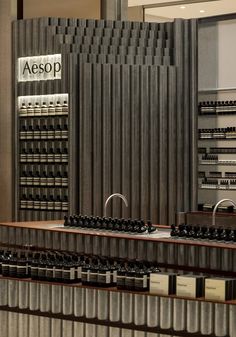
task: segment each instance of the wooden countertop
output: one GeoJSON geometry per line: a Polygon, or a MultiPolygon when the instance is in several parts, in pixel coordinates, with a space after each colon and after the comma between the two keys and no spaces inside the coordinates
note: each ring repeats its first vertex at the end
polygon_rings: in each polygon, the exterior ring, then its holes
{"type": "MultiPolygon", "coordinates": [[[[79,229],[68,228],[62,227],[58,227],[63,225],[63,220],[50,220],[52,221],[47,221],[13,222],[4,222],[0,223],[0,226],[4,226],[18,228],[27,228],[31,229],[48,231],[57,232],[69,233],[94,236],[114,238],[120,239],[133,240],[150,241],[158,243],[167,243],[175,244],[179,245],[196,246],[227,249],[236,249],[236,243],[227,243],[210,241],[196,240],[185,239],[165,238],[160,238],[152,237],[152,233],[148,236],[126,234],[120,233],[116,233],[108,231],[79,229]]],[[[168,226],[156,225],[159,230],[168,230],[169,228],[168,226]]]]}

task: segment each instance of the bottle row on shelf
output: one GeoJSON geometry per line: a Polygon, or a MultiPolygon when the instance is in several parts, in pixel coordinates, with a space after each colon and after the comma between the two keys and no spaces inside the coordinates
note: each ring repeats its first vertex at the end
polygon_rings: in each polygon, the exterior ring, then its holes
{"type": "Polygon", "coordinates": [[[81,283],[87,285],[102,287],[116,287],[120,289],[143,291],[147,291],[149,288],[150,273],[161,272],[156,263],[151,263],[144,261],[126,261],[93,256],[80,255],[75,253],[70,253],[54,251],[43,251],[39,252],[25,251],[20,250],[18,251],[2,250],[0,253],[0,271],[3,277],[8,277],[29,278],[42,281],[68,283],[81,283]]]}
{"type": "Polygon", "coordinates": [[[198,177],[201,178],[209,178],[226,179],[224,178],[232,179],[236,179],[236,172],[232,171],[228,172],[214,171],[207,172],[203,171],[199,171],[198,173],[198,177]]]}
{"type": "Polygon", "coordinates": [[[52,171],[47,172],[45,171],[41,172],[37,170],[38,171],[34,171],[30,170],[31,171],[23,171],[20,176],[20,185],[23,186],[33,186],[38,187],[36,186],[45,187],[58,187],[56,186],[67,187],[68,185],[68,175],[67,171],[62,172],[58,171],[55,173],[52,171]]]}
{"type": "Polygon", "coordinates": [[[200,115],[216,115],[235,114],[236,112],[236,101],[230,100],[232,101],[203,101],[199,103],[198,107],[198,111],[200,115]]]}
{"type": "Polygon", "coordinates": [[[20,129],[20,140],[39,140],[43,139],[43,140],[64,139],[68,139],[68,126],[69,125],[65,124],[62,126],[59,124],[55,125],[57,126],[52,125],[52,124],[48,126],[44,124],[45,125],[27,125],[22,125],[20,129]]]}
{"type": "Polygon", "coordinates": [[[204,153],[199,159],[199,164],[205,165],[210,164],[227,165],[236,165],[236,159],[227,159],[229,158],[223,159],[224,158],[220,159],[219,160],[219,156],[216,154],[208,153],[204,153]]]}
{"type": "Polygon", "coordinates": [[[205,178],[201,180],[200,179],[199,186],[200,188],[211,189],[224,189],[236,190],[236,180],[221,179],[221,180],[216,179],[212,178],[205,178]]]}
{"type": "Polygon", "coordinates": [[[67,101],[64,101],[62,105],[60,101],[57,101],[55,105],[52,100],[47,105],[45,101],[41,104],[37,102],[35,102],[34,106],[30,101],[27,105],[23,102],[19,108],[18,112],[20,117],[30,117],[49,116],[53,116],[68,115],[68,105],[67,101]]]}
{"type": "Polygon", "coordinates": [[[66,192],[59,193],[58,191],[47,193],[42,192],[37,189],[36,193],[21,193],[20,202],[20,209],[22,210],[49,211],[60,211],[64,212],[68,211],[68,196],[64,193],[66,192]]]}
{"type": "Polygon", "coordinates": [[[175,295],[190,298],[204,297],[209,300],[232,300],[236,298],[236,279],[210,277],[206,275],[196,275],[192,274],[180,275],[177,273],[167,273],[160,270],[157,263],[137,260],[127,260],[107,258],[105,257],[82,255],[76,253],[72,253],[55,251],[35,251],[13,250],[0,250],[0,274],[4,277],[20,278],[22,279],[26,278],[34,280],[69,284],[78,283],[82,283],[82,285],[107,288],[116,287],[116,289],[143,292],[148,292],[161,295],[175,295]]]}
{"type": "Polygon", "coordinates": [[[67,163],[68,161],[68,148],[66,147],[63,148],[59,147],[55,148],[51,147],[47,149],[46,147],[40,148],[41,147],[30,148],[22,148],[21,152],[20,153],[20,163],[29,163],[33,162],[38,163],[54,163],[52,162],[59,163],[67,163]]]}
{"type": "Polygon", "coordinates": [[[227,128],[222,128],[204,129],[199,129],[198,131],[199,139],[236,139],[236,127],[225,127],[227,128]]]}
{"type": "Polygon", "coordinates": [[[171,225],[171,237],[184,239],[198,240],[224,242],[232,242],[230,243],[236,242],[236,229],[229,228],[215,227],[211,227],[195,225],[181,224],[178,226],[174,225],[171,225]]]}
{"type": "Polygon", "coordinates": [[[143,220],[133,219],[124,219],[102,217],[97,217],[82,215],[75,215],[71,216],[64,216],[64,226],[68,228],[79,228],[101,230],[109,231],[122,232],[136,234],[148,233],[150,234],[156,232],[157,228],[152,225],[151,221],[147,221],[146,225],[143,220]]]}

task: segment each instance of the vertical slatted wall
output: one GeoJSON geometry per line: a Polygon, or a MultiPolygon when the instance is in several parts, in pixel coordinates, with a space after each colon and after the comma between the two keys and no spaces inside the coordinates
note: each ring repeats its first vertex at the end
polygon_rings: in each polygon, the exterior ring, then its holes
{"type": "Polygon", "coordinates": [[[102,215],[104,202],[109,195],[115,192],[120,192],[127,196],[129,203],[128,209],[118,200],[111,201],[108,215],[149,219],[156,223],[168,224],[174,221],[175,211],[186,211],[195,209],[197,188],[196,173],[196,126],[197,62],[196,58],[197,48],[197,22],[193,20],[177,20],[173,23],[162,24],[130,22],[118,22],[99,20],[85,20],[48,18],[18,21],[14,25],[15,57],[55,53],[62,53],[63,58],[62,81],[48,81],[36,83],[19,83],[16,87],[15,97],[24,94],[39,94],[65,92],[69,93],[71,110],[70,127],[70,177],[69,192],[70,213],[78,212],[86,214],[102,215]]]}

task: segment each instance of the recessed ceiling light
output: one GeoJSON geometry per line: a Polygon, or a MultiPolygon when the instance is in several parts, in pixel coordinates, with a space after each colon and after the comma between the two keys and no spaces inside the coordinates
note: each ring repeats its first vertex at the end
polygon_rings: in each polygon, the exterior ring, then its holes
{"type": "Polygon", "coordinates": [[[204,10],[200,10],[200,13],[204,13],[206,11],[204,10]]]}
{"type": "Polygon", "coordinates": [[[181,9],[185,9],[187,7],[184,6],[180,6],[181,9]]]}

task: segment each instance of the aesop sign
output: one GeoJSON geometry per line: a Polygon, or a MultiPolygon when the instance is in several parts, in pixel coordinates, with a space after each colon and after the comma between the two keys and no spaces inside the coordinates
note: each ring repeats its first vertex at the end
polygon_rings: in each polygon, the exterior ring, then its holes
{"type": "Polygon", "coordinates": [[[29,57],[23,57],[18,59],[18,81],[35,81],[48,80],[61,79],[61,54],[56,54],[52,55],[37,56],[29,57]]]}

